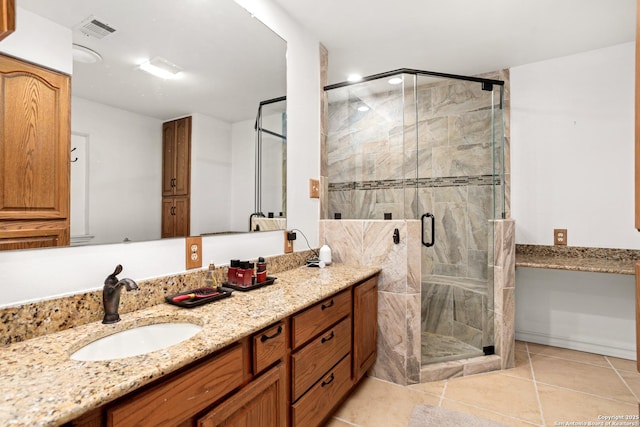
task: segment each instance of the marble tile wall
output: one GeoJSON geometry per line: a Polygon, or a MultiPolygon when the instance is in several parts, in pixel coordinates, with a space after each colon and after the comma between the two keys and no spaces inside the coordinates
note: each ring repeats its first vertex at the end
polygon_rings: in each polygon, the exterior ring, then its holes
{"type": "Polygon", "coordinates": [[[376,363],[371,372],[375,377],[403,385],[419,383],[421,366],[420,343],[420,281],[421,275],[420,254],[420,223],[416,220],[392,220],[388,221],[368,220],[320,220],[320,244],[328,244],[332,250],[332,256],[335,261],[353,264],[375,264],[382,267],[379,283],[378,296],[378,355],[376,363]],[[396,227],[401,235],[399,244],[393,243],[393,234],[396,227]]]}

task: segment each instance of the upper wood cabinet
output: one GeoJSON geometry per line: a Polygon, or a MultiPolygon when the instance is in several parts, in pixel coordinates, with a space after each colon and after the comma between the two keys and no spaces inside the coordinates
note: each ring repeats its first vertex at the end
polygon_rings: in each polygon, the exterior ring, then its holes
{"type": "Polygon", "coordinates": [[[189,195],[190,189],[190,158],[191,136],[191,116],[163,123],[163,179],[162,196],[185,196],[189,195]]]}
{"type": "Polygon", "coordinates": [[[0,246],[4,249],[14,249],[65,245],[69,245],[70,163],[70,77],[14,58],[0,55],[0,246]]]}
{"type": "Polygon", "coordinates": [[[15,0],[0,0],[0,40],[4,39],[7,36],[12,33],[15,29],[15,0]]]}

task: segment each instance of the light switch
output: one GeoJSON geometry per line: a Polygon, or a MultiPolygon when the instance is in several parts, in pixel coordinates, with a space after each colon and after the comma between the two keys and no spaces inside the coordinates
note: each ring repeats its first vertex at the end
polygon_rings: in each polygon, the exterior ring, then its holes
{"type": "Polygon", "coordinates": [[[315,198],[319,199],[320,197],[320,191],[319,180],[314,179],[310,179],[310,184],[309,197],[311,198],[315,198]]]}

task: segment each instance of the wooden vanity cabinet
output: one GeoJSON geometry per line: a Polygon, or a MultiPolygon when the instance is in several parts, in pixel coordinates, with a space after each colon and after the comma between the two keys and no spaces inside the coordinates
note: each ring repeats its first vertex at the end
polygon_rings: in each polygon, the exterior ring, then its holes
{"type": "Polygon", "coordinates": [[[191,137],[192,120],[190,116],[163,123],[162,192],[162,238],[173,237],[184,237],[189,236],[190,228],[190,187],[191,137]]]}
{"type": "Polygon", "coordinates": [[[138,425],[148,426],[165,425],[209,427],[222,426],[309,427],[321,425],[344,399],[375,361],[377,330],[377,275],[309,307],[229,346],[203,361],[197,362],[177,373],[121,398],[117,401],[83,415],[67,425],[77,427],[112,427],[138,425]]]}
{"type": "Polygon", "coordinates": [[[0,117],[0,249],[20,249],[70,245],[70,82],[69,76],[8,56],[0,55],[0,117]]]}
{"type": "Polygon", "coordinates": [[[354,288],[353,305],[354,303],[353,316],[353,370],[354,382],[358,382],[373,365],[375,361],[377,353],[377,308],[378,304],[377,277],[372,277],[354,288]]]}

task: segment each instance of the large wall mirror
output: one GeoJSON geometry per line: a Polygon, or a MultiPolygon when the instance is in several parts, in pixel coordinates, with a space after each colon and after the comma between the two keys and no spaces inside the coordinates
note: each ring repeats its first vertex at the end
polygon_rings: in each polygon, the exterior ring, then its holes
{"type": "Polygon", "coordinates": [[[74,57],[72,78],[71,141],[71,245],[157,240],[161,238],[162,200],[162,130],[164,121],[191,116],[190,201],[190,235],[205,235],[286,228],[286,98],[286,42],[232,0],[187,0],[178,2],[171,0],[17,0],[18,13],[23,9],[71,29],[74,57]],[[155,60],[164,69],[175,67],[179,74],[177,78],[159,78],[139,68],[145,60],[155,60]]]}

